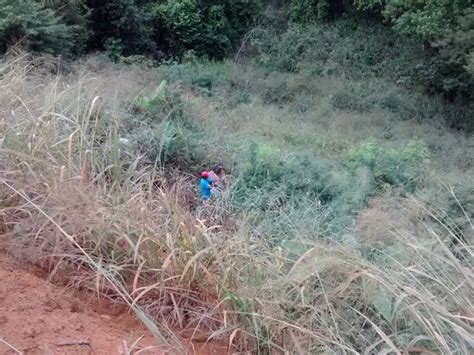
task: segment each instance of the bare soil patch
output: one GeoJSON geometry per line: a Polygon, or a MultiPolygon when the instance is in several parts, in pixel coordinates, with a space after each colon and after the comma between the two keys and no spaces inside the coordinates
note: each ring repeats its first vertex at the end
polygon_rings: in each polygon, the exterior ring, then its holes
{"type": "MultiPolygon", "coordinates": [[[[135,341],[140,339],[134,350],[142,350],[141,354],[171,354],[160,348],[139,321],[122,306],[117,306],[104,299],[99,299],[52,284],[43,278],[44,272],[38,268],[21,264],[12,260],[5,252],[0,250],[0,354],[17,354],[13,347],[23,354],[89,354],[105,355],[112,354],[125,354],[124,349],[130,348],[135,341]]],[[[213,344],[203,344],[187,341],[189,354],[227,354],[225,346],[213,344]]]]}

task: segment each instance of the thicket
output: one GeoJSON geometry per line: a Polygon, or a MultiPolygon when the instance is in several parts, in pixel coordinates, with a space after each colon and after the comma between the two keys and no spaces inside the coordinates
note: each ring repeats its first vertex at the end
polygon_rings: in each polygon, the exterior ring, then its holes
{"type": "Polygon", "coordinates": [[[385,73],[392,73],[392,79],[422,87],[432,93],[440,93],[448,100],[466,104],[473,100],[474,85],[473,73],[474,13],[472,2],[468,0],[411,1],[339,0],[293,0],[289,1],[241,0],[234,1],[226,0],[213,1],[203,0],[116,0],[110,1],[86,0],[1,0],[0,27],[0,50],[5,51],[8,46],[18,42],[36,51],[43,52],[82,54],[95,50],[104,50],[115,60],[136,55],[157,59],[181,58],[187,51],[193,51],[200,56],[222,58],[247,48],[247,39],[263,29],[269,33],[260,44],[267,47],[289,48],[281,65],[294,71],[302,55],[318,54],[320,70],[332,72],[334,57],[337,63],[346,59],[340,42],[359,47],[357,51],[349,51],[349,61],[359,60],[359,65],[380,71],[382,65],[389,65],[385,73]],[[381,35],[382,26],[390,26],[395,31],[389,35],[381,35]],[[338,30],[331,30],[332,39],[325,34],[334,24],[338,30]],[[337,19],[348,16],[352,19],[341,24],[337,19]],[[298,29],[295,22],[306,26],[298,29]],[[270,19],[276,10],[277,19],[270,19]],[[329,26],[314,25],[331,22],[329,26]],[[355,30],[360,37],[353,36],[355,30]],[[308,47],[314,51],[309,54],[308,47]]]}
{"type": "Polygon", "coordinates": [[[80,54],[94,50],[104,50],[115,58],[122,56],[143,55],[161,59],[173,56],[180,56],[187,50],[193,50],[202,55],[219,58],[229,55],[245,33],[250,29],[259,13],[261,5],[259,0],[216,1],[196,0],[179,1],[175,0],[118,0],[108,1],[86,0],[18,0],[2,0],[0,18],[0,50],[5,51],[6,47],[20,41],[24,46],[39,52],[69,53],[80,54]]]}
{"type": "MultiPolygon", "coordinates": [[[[421,39],[403,36],[389,28],[372,20],[355,21],[353,17],[347,17],[330,24],[309,25],[293,23],[284,31],[280,31],[277,26],[265,28],[255,33],[249,41],[252,45],[252,56],[270,73],[277,71],[322,77],[341,76],[362,81],[369,78],[383,78],[415,92],[420,91],[430,94],[440,94],[449,102],[453,103],[451,117],[446,120],[451,127],[472,130],[474,124],[472,118],[474,95],[474,78],[467,68],[467,58],[459,53],[455,61],[448,58],[453,53],[439,47],[437,54],[429,54],[423,49],[421,39]]],[[[357,106],[360,111],[364,111],[363,100],[354,96],[352,105],[357,106]]],[[[388,107],[393,106],[396,97],[389,97],[384,104],[388,107]]],[[[343,104],[348,102],[349,98],[334,98],[343,104]]]]}
{"type": "Polygon", "coordinates": [[[216,58],[222,58],[230,54],[232,50],[253,24],[253,19],[259,14],[260,4],[258,0],[225,0],[221,1],[197,0],[169,0],[162,3],[156,3],[151,7],[155,18],[157,36],[168,52],[181,56],[187,50],[192,50],[201,55],[205,55],[216,58]]]}
{"type": "MultiPolygon", "coordinates": [[[[376,78],[362,81],[346,78],[342,83],[339,76],[309,75],[304,72],[300,74],[268,69],[258,64],[188,60],[184,63],[164,66],[159,69],[160,76],[193,97],[203,97],[224,115],[221,120],[212,120],[207,115],[201,119],[206,123],[195,128],[188,137],[188,141],[199,132],[214,131],[216,135],[206,133],[202,142],[207,156],[219,161],[224,155],[236,178],[227,197],[233,212],[247,216],[246,222],[274,242],[278,242],[295,233],[305,234],[309,230],[332,236],[347,227],[371,198],[388,188],[414,194],[423,183],[423,172],[430,160],[429,145],[415,137],[396,148],[384,147],[383,140],[406,137],[397,132],[397,127],[405,122],[418,122],[422,124],[431,124],[451,118],[458,110],[433,98],[421,95],[414,96],[408,91],[376,78]],[[338,112],[349,112],[356,122],[362,116],[372,116],[376,111],[384,118],[383,135],[380,139],[367,139],[353,146],[346,142],[316,141],[311,127],[306,134],[298,131],[293,133],[295,122],[311,122],[320,120],[330,125],[338,112]],[[248,134],[229,141],[234,126],[249,124],[252,128],[248,134]],[[260,105],[273,108],[270,112],[258,112],[260,105]],[[275,121],[268,123],[266,115],[275,115],[275,121]],[[212,147],[218,147],[218,155],[212,147]]],[[[363,123],[359,123],[368,130],[373,128],[363,123]]],[[[208,115],[215,116],[211,110],[208,115]]]]}
{"type": "Polygon", "coordinates": [[[192,329],[204,332],[209,339],[228,338],[231,351],[317,353],[340,351],[358,353],[429,351],[444,353],[468,353],[472,347],[472,222],[473,218],[472,143],[459,132],[450,132],[441,122],[460,128],[472,128],[473,12],[469,1],[387,1],[299,0],[270,2],[251,0],[110,0],[0,0],[0,50],[18,43],[34,51],[71,55],[103,50],[116,64],[96,58],[69,65],[67,74],[45,57],[7,56],[0,61],[2,154],[1,217],[14,251],[32,261],[76,275],[78,269],[86,275],[79,283],[119,302],[127,303],[163,343],[177,341],[168,329],[192,329]],[[223,159],[229,174],[229,185],[204,212],[198,206],[197,171],[223,159]],[[441,93],[447,101],[420,93],[441,93]],[[235,60],[213,61],[236,53],[235,60]],[[162,59],[174,59],[167,65],[155,66],[162,59]],[[448,188],[437,180],[454,182],[448,188]]]}
{"type": "Polygon", "coordinates": [[[9,46],[19,42],[33,50],[45,52],[59,53],[69,51],[73,45],[72,41],[75,35],[75,27],[67,25],[61,21],[54,11],[33,0],[0,0],[0,51],[5,52],[9,46]]]}
{"type": "Polygon", "coordinates": [[[472,346],[472,242],[468,239],[472,230],[472,147],[460,132],[450,132],[443,128],[423,133],[434,124],[421,125],[398,116],[407,101],[415,113],[424,110],[418,97],[376,79],[359,82],[274,71],[269,75],[263,67],[229,62],[189,62],[153,69],[111,63],[95,57],[82,64],[75,64],[65,76],[60,70],[49,70],[57,63],[41,57],[8,57],[0,66],[1,101],[3,117],[1,148],[1,215],[13,255],[49,267],[52,279],[71,276],[78,286],[129,306],[170,353],[179,353],[179,338],[169,329],[187,329],[210,340],[227,339],[230,351],[310,353],[372,353],[417,351],[468,354],[472,346]],[[187,163],[186,170],[198,172],[192,154],[200,149],[212,160],[229,154],[230,192],[216,199],[214,213],[221,213],[228,197],[232,214],[221,219],[203,217],[187,201],[196,197],[196,178],[174,170],[176,162],[187,163]],[[450,191],[433,184],[435,172],[448,179],[452,167],[459,183],[450,191]],[[372,85],[372,91],[361,96],[363,113],[350,97],[372,85]],[[387,109],[380,97],[382,91],[398,97],[387,109]],[[184,149],[196,137],[203,137],[191,150],[184,149]],[[406,198],[415,187],[418,198],[406,198]],[[169,171],[175,172],[171,184],[166,175],[169,171]],[[421,132],[425,141],[411,138],[421,132]],[[431,199],[421,203],[421,192],[431,199]],[[369,132],[378,138],[367,139],[369,132]]]}

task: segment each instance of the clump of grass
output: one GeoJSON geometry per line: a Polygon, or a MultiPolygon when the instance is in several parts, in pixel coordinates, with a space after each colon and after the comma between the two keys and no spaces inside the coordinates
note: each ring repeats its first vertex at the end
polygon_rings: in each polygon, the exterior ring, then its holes
{"type": "Polygon", "coordinates": [[[420,173],[422,165],[428,160],[429,156],[428,150],[423,141],[411,141],[399,152],[393,150],[386,150],[374,141],[368,141],[350,153],[348,164],[352,170],[363,166],[367,167],[372,171],[375,178],[378,182],[393,185],[402,185],[410,190],[414,190],[417,177],[420,173]]]}
{"type": "MultiPolygon", "coordinates": [[[[388,235],[373,243],[367,228],[360,228],[359,235],[345,224],[332,239],[317,224],[329,215],[347,214],[349,219],[373,191],[373,180],[367,167],[357,165],[352,173],[334,168],[337,164],[325,162],[322,166],[301,156],[285,155],[271,143],[261,145],[239,162],[248,168],[244,180],[255,174],[256,200],[243,198],[243,204],[253,202],[259,209],[247,208],[235,213],[238,201],[251,185],[236,181],[215,207],[201,212],[189,208],[187,195],[193,186],[192,179],[183,175],[169,181],[170,165],[143,164],[143,155],[132,151],[124,158],[120,138],[126,120],[142,117],[129,103],[143,93],[141,80],[129,82],[126,88],[115,85],[113,78],[131,74],[110,64],[104,74],[74,72],[67,77],[45,72],[40,60],[32,61],[25,57],[13,57],[2,62],[0,84],[5,89],[0,94],[3,111],[1,158],[1,214],[7,226],[14,255],[47,265],[53,275],[62,269],[67,276],[81,275],[75,285],[128,305],[170,351],[185,351],[180,344],[180,330],[192,329],[194,338],[227,340],[230,351],[309,353],[329,352],[370,353],[424,350],[445,353],[468,353],[472,345],[473,299],[472,244],[466,233],[464,239],[431,208],[414,200],[406,210],[403,203],[397,212],[411,215],[410,223],[390,225],[393,221],[386,219],[381,227],[388,235]],[[279,239],[265,238],[266,227],[285,231],[279,239]],[[333,187],[330,195],[324,200],[326,186],[333,187]],[[327,208],[317,205],[318,196],[327,208]],[[254,217],[263,210],[266,218],[254,217]]],[[[160,82],[143,81],[152,89],[160,82]]],[[[249,110],[256,109],[250,104],[241,104],[249,110]]],[[[238,153],[247,150],[236,145],[238,153]]],[[[219,118],[208,116],[208,123],[219,118]]]]}

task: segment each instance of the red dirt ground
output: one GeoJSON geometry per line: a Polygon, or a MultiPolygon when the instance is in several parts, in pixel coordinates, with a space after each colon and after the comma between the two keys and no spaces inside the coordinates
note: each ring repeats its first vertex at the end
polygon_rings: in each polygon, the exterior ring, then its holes
{"type": "MultiPolygon", "coordinates": [[[[14,262],[0,249],[0,354],[50,355],[55,354],[95,354],[100,355],[125,354],[123,347],[124,341],[129,348],[139,337],[144,336],[135,351],[142,349],[141,354],[169,354],[178,353],[173,351],[165,352],[157,347],[152,337],[132,315],[106,301],[74,293],[70,290],[53,285],[39,276],[34,267],[26,267],[14,262]],[[57,345],[64,342],[77,342],[86,341],[88,345],[57,345]],[[5,342],[16,348],[19,352],[12,349],[5,342]],[[156,346],[152,349],[144,350],[148,346],[156,346]]],[[[195,344],[189,347],[188,354],[227,354],[226,347],[218,345],[209,345],[195,344]]]]}

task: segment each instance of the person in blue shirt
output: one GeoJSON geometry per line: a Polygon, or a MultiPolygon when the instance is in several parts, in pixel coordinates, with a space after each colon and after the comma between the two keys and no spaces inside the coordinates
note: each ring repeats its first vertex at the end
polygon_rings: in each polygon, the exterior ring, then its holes
{"type": "Polygon", "coordinates": [[[211,199],[212,193],[212,181],[209,177],[209,173],[207,171],[203,171],[201,174],[200,187],[200,194],[201,200],[205,201],[211,199]]]}

